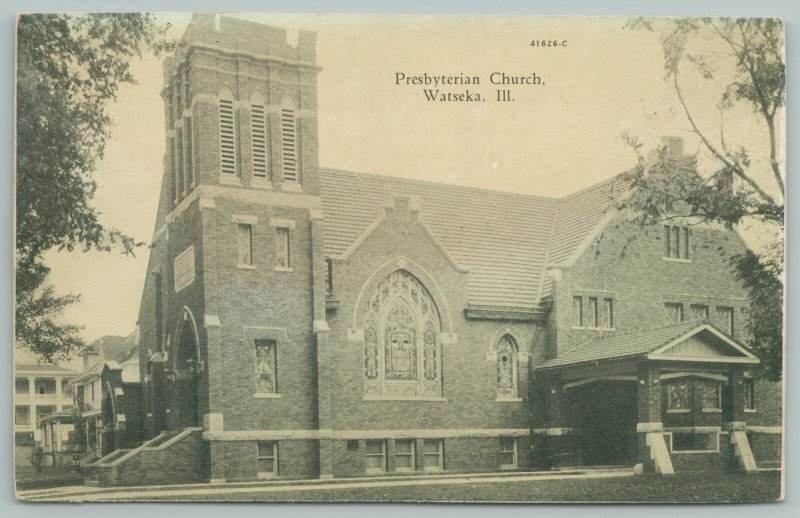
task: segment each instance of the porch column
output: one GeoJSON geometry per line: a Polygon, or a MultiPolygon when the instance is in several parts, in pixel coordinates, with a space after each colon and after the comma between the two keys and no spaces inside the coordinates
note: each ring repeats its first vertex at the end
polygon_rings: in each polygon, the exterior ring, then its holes
{"type": "Polygon", "coordinates": [[[62,390],[62,377],[56,377],[56,411],[59,412],[62,410],[62,401],[63,397],[62,390]]]}
{"type": "Polygon", "coordinates": [[[661,411],[661,385],[659,381],[659,372],[657,368],[645,363],[639,366],[637,395],[638,403],[637,446],[637,458],[644,466],[647,471],[659,471],[658,459],[654,459],[651,451],[652,447],[648,441],[648,434],[654,435],[663,430],[661,411]]]}
{"type": "Polygon", "coordinates": [[[29,422],[34,434],[34,441],[38,441],[40,438],[40,433],[37,425],[36,390],[36,378],[32,376],[28,376],[29,392],[29,422]]]}
{"type": "Polygon", "coordinates": [[[729,386],[727,391],[727,401],[723,401],[723,408],[727,410],[725,419],[732,423],[745,422],[747,417],[744,411],[744,390],[743,365],[733,365],[729,372],[729,386]]]}

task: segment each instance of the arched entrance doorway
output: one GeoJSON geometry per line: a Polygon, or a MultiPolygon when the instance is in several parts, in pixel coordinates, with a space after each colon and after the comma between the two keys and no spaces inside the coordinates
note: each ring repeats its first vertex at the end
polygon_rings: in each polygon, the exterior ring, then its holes
{"type": "Polygon", "coordinates": [[[198,393],[200,368],[199,339],[196,324],[193,316],[189,308],[184,308],[181,313],[176,332],[176,340],[173,348],[171,372],[169,378],[169,384],[170,404],[168,409],[167,424],[170,429],[177,429],[199,425],[198,393]]]}

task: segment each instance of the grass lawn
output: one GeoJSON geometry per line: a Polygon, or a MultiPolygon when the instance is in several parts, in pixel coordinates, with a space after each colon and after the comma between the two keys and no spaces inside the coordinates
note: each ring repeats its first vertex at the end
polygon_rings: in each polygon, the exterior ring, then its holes
{"type": "Polygon", "coordinates": [[[15,469],[16,482],[18,490],[25,490],[42,489],[61,486],[81,485],[83,481],[82,477],[75,468],[71,466],[63,467],[45,467],[42,472],[36,472],[33,467],[17,465],[15,469]]]}
{"type": "MultiPolygon", "coordinates": [[[[501,483],[449,484],[371,488],[335,489],[318,489],[303,491],[261,493],[257,492],[205,496],[201,494],[188,496],[158,498],[159,500],[234,501],[318,502],[322,501],[345,502],[448,502],[602,502],[613,503],[636,502],[684,503],[718,502],[755,502],[774,501],[780,497],[780,473],[776,471],[746,475],[741,473],[688,473],[665,477],[657,475],[603,479],[511,481],[501,483]]],[[[145,496],[144,500],[154,500],[145,496]]]]}

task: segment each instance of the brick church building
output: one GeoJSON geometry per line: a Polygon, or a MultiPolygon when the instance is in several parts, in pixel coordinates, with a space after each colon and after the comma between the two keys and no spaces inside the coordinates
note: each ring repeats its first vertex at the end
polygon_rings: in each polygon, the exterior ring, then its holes
{"type": "MultiPolygon", "coordinates": [[[[110,454],[87,467],[87,477],[103,485],[298,478],[544,469],[572,466],[635,466],[664,473],[695,469],[755,469],[778,459],[780,444],[779,390],[754,378],[758,360],[746,346],[747,293],[736,281],[727,258],[746,249],[735,231],[684,222],[644,229],[630,222],[612,203],[626,194],[627,185],[618,177],[560,199],[514,194],[323,168],[318,164],[315,33],[300,31],[296,48],[287,44],[285,30],[227,17],[195,15],[174,56],[166,60],[164,90],[167,141],[160,204],[138,322],[145,444],[110,454]]],[[[680,140],[669,141],[676,160],[682,153],[680,140]]]]}

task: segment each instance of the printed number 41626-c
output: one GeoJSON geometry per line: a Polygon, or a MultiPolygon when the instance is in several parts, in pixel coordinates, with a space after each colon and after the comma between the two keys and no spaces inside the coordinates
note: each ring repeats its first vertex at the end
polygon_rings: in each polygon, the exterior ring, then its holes
{"type": "Polygon", "coordinates": [[[535,47],[567,47],[567,40],[544,39],[540,40],[535,39],[531,41],[530,46],[535,47]]]}

